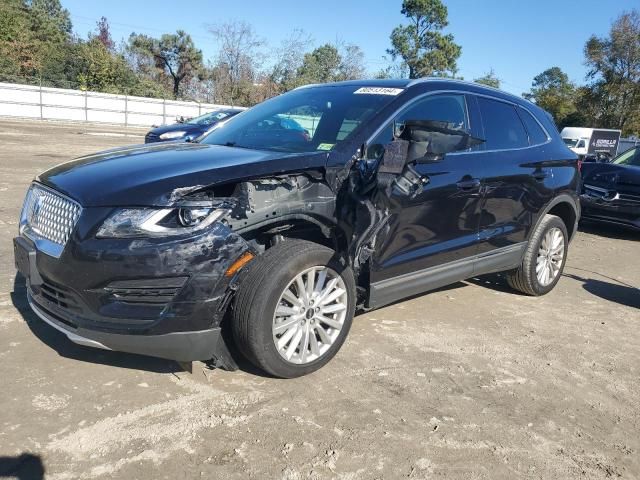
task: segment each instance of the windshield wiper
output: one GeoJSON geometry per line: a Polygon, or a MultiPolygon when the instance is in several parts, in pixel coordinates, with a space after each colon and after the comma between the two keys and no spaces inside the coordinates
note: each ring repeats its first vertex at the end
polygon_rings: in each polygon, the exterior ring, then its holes
{"type": "Polygon", "coordinates": [[[213,145],[217,145],[221,146],[238,148],[247,149],[254,149],[253,147],[242,145],[236,144],[238,143],[234,141],[230,141],[220,144],[211,144],[213,145]]]}

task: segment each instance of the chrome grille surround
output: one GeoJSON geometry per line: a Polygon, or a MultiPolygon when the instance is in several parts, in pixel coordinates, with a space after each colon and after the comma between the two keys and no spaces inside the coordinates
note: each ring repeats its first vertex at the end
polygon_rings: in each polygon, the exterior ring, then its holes
{"type": "Polygon", "coordinates": [[[20,232],[35,242],[38,249],[54,257],[59,257],[63,250],[81,214],[82,208],[77,202],[56,191],[39,184],[33,183],[27,193],[24,203],[20,221],[20,232]]]}

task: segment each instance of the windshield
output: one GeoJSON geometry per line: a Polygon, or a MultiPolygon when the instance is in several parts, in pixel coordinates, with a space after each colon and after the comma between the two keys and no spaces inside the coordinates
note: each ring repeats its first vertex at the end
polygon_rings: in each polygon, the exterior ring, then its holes
{"type": "Polygon", "coordinates": [[[578,141],[578,139],[564,138],[563,139],[564,143],[569,147],[574,147],[577,145],[578,141]]]}
{"type": "Polygon", "coordinates": [[[230,112],[220,111],[214,111],[195,118],[189,120],[185,123],[197,125],[210,125],[217,122],[222,120],[230,116],[230,112]]]}
{"type": "Polygon", "coordinates": [[[342,85],[312,87],[295,90],[262,103],[256,106],[227,122],[223,122],[202,139],[201,143],[232,146],[244,148],[298,153],[330,150],[348,138],[359,125],[368,120],[377,112],[395,98],[403,90],[386,88],[374,88],[342,85]]]}
{"type": "Polygon", "coordinates": [[[636,147],[631,149],[623,153],[611,162],[614,164],[633,166],[640,166],[640,147],[636,147]]]}

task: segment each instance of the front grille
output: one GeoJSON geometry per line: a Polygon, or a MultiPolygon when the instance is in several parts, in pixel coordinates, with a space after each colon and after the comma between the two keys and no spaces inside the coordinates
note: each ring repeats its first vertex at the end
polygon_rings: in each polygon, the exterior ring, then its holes
{"type": "Polygon", "coordinates": [[[587,196],[595,198],[600,198],[606,201],[611,202],[618,201],[622,202],[635,203],[640,203],[640,196],[631,194],[620,193],[615,190],[608,190],[603,188],[585,184],[584,187],[584,192],[587,196]]]}
{"type": "Polygon", "coordinates": [[[25,200],[22,216],[29,233],[63,247],[68,240],[80,216],[81,208],[79,204],[52,190],[34,183],[29,191],[25,200]]]}
{"type": "Polygon", "coordinates": [[[151,143],[159,141],[159,135],[149,132],[145,137],[145,143],[151,143]]]}
{"type": "Polygon", "coordinates": [[[639,195],[625,194],[619,194],[619,199],[623,201],[629,202],[640,203],[640,197],[639,195]]]}

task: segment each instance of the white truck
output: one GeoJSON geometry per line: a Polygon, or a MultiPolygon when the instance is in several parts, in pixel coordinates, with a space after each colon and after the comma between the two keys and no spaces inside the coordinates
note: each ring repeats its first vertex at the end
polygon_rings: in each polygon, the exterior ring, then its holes
{"type": "Polygon", "coordinates": [[[561,131],[561,136],[566,145],[583,161],[586,157],[607,157],[610,159],[616,156],[621,133],[621,130],[607,129],[602,129],[579,127],[566,127],[561,131]]]}

